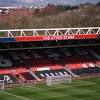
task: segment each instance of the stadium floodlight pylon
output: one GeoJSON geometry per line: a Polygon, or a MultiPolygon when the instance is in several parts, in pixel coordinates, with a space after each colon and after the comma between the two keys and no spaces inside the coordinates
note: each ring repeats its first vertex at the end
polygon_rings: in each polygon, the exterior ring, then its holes
{"type": "Polygon", "coordinates": [[[46,82],[47,86],[51,86],[55,84],[68,83],[72,84],[71,83],[72,78],[71,75],[58,75],[56,76],[47,76],[46,78],[46,82]]]}

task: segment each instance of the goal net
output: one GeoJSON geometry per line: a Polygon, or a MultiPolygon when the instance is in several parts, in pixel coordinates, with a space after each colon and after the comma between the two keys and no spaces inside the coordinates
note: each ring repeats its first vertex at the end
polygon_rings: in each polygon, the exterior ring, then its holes
{"type": "Polygon", "coordinates": [[[56,76],[47,76],[46,78],[46,82],[48,86],[50,86],[54,84],[67,83],[71,83],[71,75],[60,75],[56,76]]]}
{"type": "Polygon", "coordinates": [[[4,80],[0,80],[0,90],[4,90],[4,80]]]}
{"type": "Polygon", "coordinates": [[[11,84],[12,82],[12,81],[8,75],[3,75],[5,76],[1,76],[4,78],[1,78],[0,83],[0,89],[3,90],[4,90],[5,86],[5,84],[11,84]]]}

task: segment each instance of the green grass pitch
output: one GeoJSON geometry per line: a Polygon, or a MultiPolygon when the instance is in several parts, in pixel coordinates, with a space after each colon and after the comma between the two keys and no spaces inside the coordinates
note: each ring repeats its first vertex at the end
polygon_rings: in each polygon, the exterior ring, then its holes
{"type": "Polygon", "coordinates": [[[35,85],[20,87],[9,88],[2,91],[0,91],[0,100],[100,100],[100,78],[90,78],[92,79],[77,80],[73,80],[71,84],[66,84],[68,83],[64,84],[54,85],[50,87],[49,87],[44,84],[35,85]]]}

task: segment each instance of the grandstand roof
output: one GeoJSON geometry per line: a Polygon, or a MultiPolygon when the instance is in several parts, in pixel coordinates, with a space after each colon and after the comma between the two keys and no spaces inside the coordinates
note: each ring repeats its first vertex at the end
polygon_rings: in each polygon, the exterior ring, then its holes
{"type": "Polygon", "coordinates": [[[3,38],[3,39],[8,38],[6,39],[10,38],[10,39],[12,38],[16,40],[17,41],[36,41],[51,40],[60,40],[75,39],[88,39],[97,38],[100,33],[100,27],[86,27],[82,28],[59,28],[43,29],[14,29],[4,30],[0,30],[1,36],[0,34],[0,39],[3,38]]]}

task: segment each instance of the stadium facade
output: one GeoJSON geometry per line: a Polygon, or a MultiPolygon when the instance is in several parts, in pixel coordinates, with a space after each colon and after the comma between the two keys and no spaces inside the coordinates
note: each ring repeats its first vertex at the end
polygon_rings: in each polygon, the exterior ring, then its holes
{"type": "MultiPolygon", "coordinates": [[[[11,79],[13,85],[23,83],[29,83],[44,82],[46,77],[51,76],[66,75],[70,75],[74,78],[88,76],[99,76],[100,72],[100,27],[88,27],[84,28],[63,28],[43,29],[16,29],[4,30],[0,30],[0,80],[4,80],[3,79],[5,75],[11,79]]],[[[7,83],[5,80],[5,84],[7,83]]]]}

